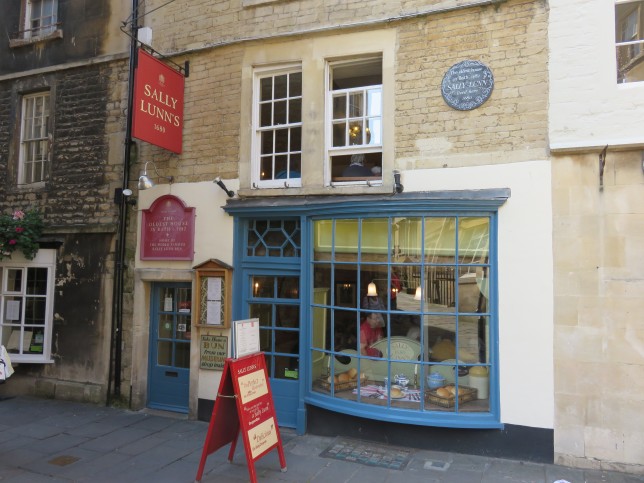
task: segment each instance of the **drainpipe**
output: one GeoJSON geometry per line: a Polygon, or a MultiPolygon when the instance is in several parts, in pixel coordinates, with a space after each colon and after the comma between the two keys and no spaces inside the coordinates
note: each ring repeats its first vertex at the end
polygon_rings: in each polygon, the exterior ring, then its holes
{"type": "MultiPolygon", "coordinates": [[[[125,259],[126,237],[129,208],[126,196],[119,196],[119,218],[115,256],[115,264],[113,290],[112,328],[111,332],[110,355],[107,396],[107,405],[110,405],[112,398],[112,378],[113,380],[113,396],[118,399],[121,395],[122,336],[123,314],[124,276],[126,265],[125,259]]],[[[139,13],[138,15],[139,0],[132,0],[132,11],[130,41],[130,52],[128,84],[127,114],[124,147],[124,157],[121,193],[128,188],[132,142],[132,115],[134,91],[134,77],[137,60],[137,41],[139,13]]]]}

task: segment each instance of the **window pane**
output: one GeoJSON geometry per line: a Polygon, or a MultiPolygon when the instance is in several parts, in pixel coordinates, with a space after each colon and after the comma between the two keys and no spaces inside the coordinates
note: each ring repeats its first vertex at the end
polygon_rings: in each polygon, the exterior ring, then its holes
{"type": "Polygon", "coordinates": [[[289,77],[289,97],[298,97],[302,95],[302,74],[299,72],[295,73],[291,73],[289,77]]]}
{"type": "Polygon", "coordinates": [[[381,87],[376,89],[371,89],[367,90],[367,116],[382,116],[382,91],[381,87]]]}
{"type": "Polygon", "coordinates": [[[289,178],[301,178],[301,154],[294,154],[290,156],[290,168],[291,170],[289,174],[289,178]]]}
{"type": "Polygon", "coordinates": [[[349,145],[359,145],[364,144],[363,134],[363,130],[362,121],[350,121],[349,124],[349,145]]]}
{"type": "Polygon", "coordinates": [[[170,341],[157,341],[157,364],[159,365],[172,366],[172,351],[173,343],[170,341]]]}
{"type": "Polygon", "coordinates": [[[333,119],[344,119],[347,117],[346,106],[346,97],[345,93],[340,95],[334,95],[332,99],[333,105],[332,109],[333,115],[333,119]]]}
{"type": "Polygon", "coordinates": [[[45,325],[46,303],[46,298],[34,298],[30,297],[25,299],[25,324],[41,325],[45,325]]]}
{"type": "Polygon", "coordinates": [[[251,278],[252,290],[252,296],[256,298],[271,298],[275,297],[274,284],[274,277],[270,276],[255,276],[251,278]]]}
{"type": "Polygon", "coordinates": [[[299,367],[298,357],[273,356],[274,364],[274,377],[278,379],[296,380],[299,379],[299,367]]]}
{"type": "Polygon", "coordinates": [[[268,103],[260,104],[260,126],[263,127],[270,126],[273,124],[272,119],[272,104],[268,103]]]}
{"type": "Polygon", "coordinates": [[[456,233],[455,229],[456,225],[455,219],[451,218],[426,218],[425,223],[425,249],[424,251],[425,261],[431,263],[455,263],[456,233]]]}
{"type": "Polygon", "coordinates": [[[380,118],[370,118],[366,120],[367,123],[365,144],[378,145],[382,145],[382,122],[380,118]]]}
{"type": "Polygon", "coordinates": [[[359,117],[364,115],[363,107],[363,103],[364,95],[362,91],[349,94],[349,117],[359,117]]]}
{"type": "Polygon", "coordinates": [[[287,354],[293,354],[297,355],[299,352],[299,331],[288,331],[274,330],[275,342],[275,352],[287,354]]]}
{"type": "Polygon", "coordinates": [[[173,289],[168,287],[163,287],[161,295],[159,301],[158,311],[163,312],[169,312],[174,310],[174,293],[173,289]]]}
{"type": "Polygon", "coordinates": [[[282,99],[287,97],[288,87],[288,75],[280,75],[275,77],[274,84],[274,99],[282,99]]]}
{"type": "Polygon", "coordinates": [[[260,101],[267,101],[273,98],[272,89],[272,77],[268,77],[260,79],[260,101]]]}
{"type": "Polygon", "coordinates": [[[32,354],[43,354],[44,346],[44,328],[35,328],[32,332],[32,337],[29,346],[24,349],[32,354]]]}
{"type": "Polygon", "coordinates": [[[361,250],[361,257],[363,261],[375,261],[386,262],[388,251],[388,219],[364,219],[362,223],[361,250]]]}
{"type": "Polygon", "coordinates": [[[260,180],[267,180],[273,178],[273,168],[272,166],[273,160],[272,156],[263,156],[260,161],[261,166],[260,167],[260,180]]]}
{"type": "Polygon", "coordinates": [[[273,131],[266,131],[261,133],[261,138],[262,142],[261,143],[261,154],[271,154],[274,152],[273,143],[273,135],[274,135],[273,131]]]}
{"type": "Polygon", "coordinates": [[[275,155],[275,173],[276,171],[275,179],[283,179],[287,178],[288,170],[288,155],[275,155]]]}
{"type": "Polygon", "coordinates": [[[289,129],[279,129],[275,131],[275,153],[283,153],[288,151],[289,129]]]}
{"type": "Polygon", "coordinates": [[[22,292],[22,283],[23,269],[7,269],[7,282],[6,291],[11,292],[22,292]]]}
{"type": "Polygon", "coordinates": [[[617,4],[615,14],[615,33],[617,64],[617,82],[631,82],[644,80],[644,35],[644,29],[642,25],[642,13],[644,10],[644,2],[640,1],[635,1],[617,4]]]}
{"type": "Polygon", "coordinates": [[[288,123],[301,123],[301,118],[302,104],[301,99],[295,99],[290,101],[289,102],[289,114],[288,123]]]}
{"type": "Polygon", "coordinates": [[[287,101],[278,101],[274,103],[274,114],[273,125],[281,125],[287,123],[287,101]]]}
{"type": "Polygon", "coordinates": [[[458,240],[459,248],[458,252],[461,263],[485,263],[488,257],[489,237],[489,218],[459,218],[459,238],[458,240]]]}
{"type": "Polygon", "coordinates": [[[171,339],[173,336],[173,316],[168,314],[162,314],[159,316],[158,329],[158,338],[171,339]]]}
{"type": "Polygon", "coordinates": [[[347,126],[345,122],[337,122],[332,125],[333,135],[333,147],[341,147],[346,145],[346,132],[347,126]]]}
{"type": "Polygon", "coordinates": [[[299,298],[299,277],[277,277],[277,297],[284,299],[295,299],[299,298]]]}
{"type": "Polygon", "coordinates": [[[175,362],[174,367],[185,368],[190,368],[190,344],[183,342],[175,342],[175,362]]]}
{"type": "Polygon", "coordinates": [[[27,294],[34,295],[46,295],[47,289],[47,280],[48,268],[31,268],[31,266],[28,270],[27,287],[27,294]]]}

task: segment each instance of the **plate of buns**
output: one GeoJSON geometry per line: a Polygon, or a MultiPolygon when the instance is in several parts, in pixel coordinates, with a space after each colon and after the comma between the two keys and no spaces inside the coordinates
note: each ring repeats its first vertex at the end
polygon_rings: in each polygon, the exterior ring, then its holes
{"type": "Polygon", "coordinates": [[[400,399],[405,398],[406,394],[402,387],[396,385],[392,385],[390,389],[389,395],[391,399],[400,399]]]}

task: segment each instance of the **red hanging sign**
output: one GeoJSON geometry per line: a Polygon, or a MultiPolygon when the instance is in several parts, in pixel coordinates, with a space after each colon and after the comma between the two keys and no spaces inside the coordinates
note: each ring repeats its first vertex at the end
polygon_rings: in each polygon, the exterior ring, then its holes
{"type": "Polygon", "coordinates": [[[251,482],[257,483],[254,462],[269,452],[272,448],[277,448],[281,470],[286,471],[286,464],[263,353],[258,353],[238,359],[226,358],[225,364],[208,430],[196,479],[197,483],[201,480],[207,456],[228,443],[232,443],[227,460],[232,461],[240,431],[241,430],[251,482]]]}
{"type": "Polygon", "coordinates": [[[176,153],[182,153],[183,108],[184,98],[184,76],[143,50],[138,48],[138,61],[135,73],[132,135],[136,138],[164,148],[176,153]]]}
{"type": "Polygon", "coordinates": [[[193,260],[194,254],[195,207],[186,207],[182,200],[172,195],[164,195],[155,200],[150,208],[142,211],[141,240],[141,247],[140,256],[141,260],[193,260]]]}

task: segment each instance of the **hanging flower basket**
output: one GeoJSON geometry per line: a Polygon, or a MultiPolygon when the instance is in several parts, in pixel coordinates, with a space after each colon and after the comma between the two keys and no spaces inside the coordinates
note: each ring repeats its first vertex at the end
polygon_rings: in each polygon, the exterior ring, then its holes
{"type": "Polygon", "coordinates": [[[30,260],[34,258],[39,248],[38,239],[41,236],[43,225],[40,213],[36,211],[32,211],[24,212],[20,210],[16,210],[10,215],[4,214],[0,215],[0,260],[10,256],[15,250],[20,250],[26,258],[30,260]]]}

